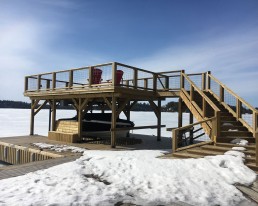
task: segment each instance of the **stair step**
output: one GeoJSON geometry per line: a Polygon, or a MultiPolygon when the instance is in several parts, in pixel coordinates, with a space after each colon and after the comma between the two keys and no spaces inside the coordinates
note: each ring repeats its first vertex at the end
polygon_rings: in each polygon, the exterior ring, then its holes
{"type": "Polygon", "coordinates": [[[255,163],[255,157],[245,157],[245,163],[246,165],[249,164],[255,163]]]}
{"type": "Polygon", "coordinates": [[[257,167],[255,163],[249,163],[247,164],[246,165],[246,166],[255,171],[258,172],[258,165],[257,167]]]}
{"type": "MultiPolygon", "coordinates": [[[[240,146],[240,145],[229,143],[218,143],[218,142],[214,145],[222,147],[228,147],[232,148],[233,147],[240,146]]],[[[256,146],[255,148],[255,144],[248,144],[250,145],[241,146],[244,147],[247,149],[251,150],[255,150],[256,146]]]]}
{"type": "Polygon", "coordinates": [[[204,156],[200,155],[186,153],[180,152],[182,153],[177,152],[179,153],[173,153],[173,157],[180,158],[201,158],[204,156]]]}
{"type": "MultiPolygon", "coordinates": [[[[205,146],[201,146],[201,148],[207,150],[211,151],[215,151],[224,152],[224,153],[228,151],[232,150],[232,146],[231,148],[229,147],[223,147],[211,145],[203,145],[205,146]]],[[[240,151],[247,155],[255,155],[255,151],[253,150],[246,150],[244,151],[240,151]]],[[[234,145],[233,147],[240,147],[242,146],[238,146],[234,145]]]]}
{"type": "Polygon", "coordinates": [[[221,126],[226,126],[227,123],[227,125],[230,124],[230,126],[243,126],[240,122],[236,121],[232,121],[221,119],[221,126]]]}
{"type": "Polygon", "coordinates": [[[230,126],[231,125],[227,126],[221,126],[221,130],[224,131],[234,130],[243,131],[248,131],[246,127],[242,126],[238,126],[234,125],[230,126]]]}
{"type": "MultiPolygon", "coordinates": [[[[225,137],[221,137],[217,138],[217,142],[222,143],[229,143],[233,140],[238,138],[237,137],[229,136],[223,136],[225,137]]],[[[255,143],[255,138],[251,137],[241,137],[240,139],[246,140],[250,143],[255,143]]]]}
{"type": "Polygon", "coordinates": [[[233,117],[234,116],[230,113],[226,111],[220,113],[222,117],[223,116],[229,116],[233,117]]]}
{"type": "Polygon", "coordinates": [[[248,131],[221,131],[220,136],[221,134],[221,137],[229,136],[240,137],[253,137],[252,133],[248,131]]]}
{"type": "Polygon", "coordinates": [[[222,116],[219,118],[223,121],[236,121],[236,118],[232,116],[222,116]]]}
{"type": "Polygon", "coordinates": [[[190,149],[186,151],[189,152],[187,153],[194,154],[207,156],[212,155],[223,155],[224,153],[225,152],[220,152],[216,151],[215,153],[215,151],[211,151],[199,149],[190,149]]]}
{"type": "MultiPolygon", "coordinates": [[[[249,197],[249,198],[253,200],[253,202],[254,202],[258,203],[258,193],[250,188],[245,186],[237,185],[236,184],[236,188],[241,191],[244,195],[249,197]]],[[[253,204],[256,205],[258,204],[253,204]]],[[[246,203],[245,205],[247,205],[246,203]]],[[[251,203],[250,205],[252,205],[251,203]]]]}

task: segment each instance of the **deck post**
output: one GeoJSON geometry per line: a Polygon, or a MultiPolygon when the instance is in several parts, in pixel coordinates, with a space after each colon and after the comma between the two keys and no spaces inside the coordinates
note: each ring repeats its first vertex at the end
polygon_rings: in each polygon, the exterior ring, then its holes
{"type": "MultiPolygon", "coordinates": [[[[193,124],[193,116],[192,112],[190,112],[189,117],[189,124],[193,124]]],[[[190,130],[190,144],[193,144],[193,130],[190,130]]]]}
{"type": "Polygon", "coordinates": [[[83,99],[79,98],[79,102],[78,115],[78,135],[81,140],[82,138],[82,100],[83,99]]]}
{"type": "Polygon", "coordinates": [[[51,106],[50,104],[49,113],[49,124],[48,131],[51,131],[51,106]]]}
{"type": "Polygon", "coordinates": [[[205,91],[206,89],[206,73],[202,73],[202,90],[205,91]]]}
{"type": "Polygon", "coordinates": [[[157,130],[157,141],[161,141],[161,101],[162,100],[158,99],[158,107],[157,114],[158,112],[157,119],[157,127],[158,125],[157,130]]]}
{"type": "Polygon", "coordinates": [[[118,63],[114,62],[112,64],[112,86],[116,86],[116,78],[117,64],[118,63]]]}
{"type": "Polygon", "coordinates": [[[113,94],[112,97],[112,117],[111,132],[111,147],[114,148],[116,147],[116,132],[115,130],[116,126],[116,116],[117,118],[116,109],[116,99],[117,99],[113,94]]]}
{"type": "Polygon", "coordinates": [[[56,117],[56,101],[54,98],[52,106],[52,125],[51,130],[54,131],[55,131],[56,117]]]}
{"type": "Polygon", "coordinates": [[[211,71],[208,71],[207,74],[207,89],[210,90],[211,83],[211,79],[209,75],[211,74],[211,71]]]}
{"type": "Polygon", "coordinates": [[[35,102],[35,101],[33,98],[31,101],[31,111],[30,126],[30,135],[34,135],[34,124],[35,110],[34,106],[35,102]]]}
{"type": "Polygon", "coordinates": [[[182,98],[179,98],[178,107],[178,127],[182,127],[182,98]]]}
{"type": "Polygon", "coordinates": [[[180,88],[184,88],[184,84],[185,80],[184,82],[184,76],[181,74],[185,73],[185,70],[183,70],[181,71],[180,84],[180,88]]]}

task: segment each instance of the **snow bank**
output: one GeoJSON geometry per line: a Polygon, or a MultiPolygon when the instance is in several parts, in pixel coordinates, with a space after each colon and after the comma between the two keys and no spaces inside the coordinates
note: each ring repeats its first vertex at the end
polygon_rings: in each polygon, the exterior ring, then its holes
{"type": "Polygon", "coordinates": [[[44,170],[27,174],[27,175],[0,181],[0,200],[1,204],[12,205],[72,205],[113,205],[118,202],[131,203],[142,205],[168,205],[174,202],[182,201],[194,205],[235,205],[246,198],[232,185],[238,183],[247,185],[252,183],[256,177],[255,173],[244,165],[241,157],[228,155],[212,156],[199,159],[187,159],[183,160],[175,159],[160,159],[155,157],[162,155],[162,151],[152,151],[148,150],[142,151],[138,150],[136,151],[86,151],[81,158],[73,162],[67,163],[44,170]]]}
{"type": "Polygon", "coordinates": [[[235,144],[239,144],[238,145],[244,146],[248,145],[249,142],[247,140],[239,139],[241,138],[237,138],[233,140],[229,143],[235,144]]]}
{"type": "Polygon", "coordinates": [[[245,151],[247,149],[243,147],[232,147],[232,150],[239,151],[245,151]]]}
{"type": "Polygon", "coordinates": [[[63,152],[70,151],[74,153],[82,153],[86,151],[87,149],[77,147],[73,146],[61,145],[62,144],[58,145],[60,144],[55,145],[44,143],[32,143],[33,146],[36,146],[40,148],[41,149],[47,149],[58,152],[63,152]]]}

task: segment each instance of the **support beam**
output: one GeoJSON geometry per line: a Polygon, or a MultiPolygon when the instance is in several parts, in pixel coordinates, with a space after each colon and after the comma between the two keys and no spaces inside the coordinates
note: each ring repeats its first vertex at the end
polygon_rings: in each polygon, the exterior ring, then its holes
{"type": "Polygon", "coordinates": [[[110,109],[112,110],[112,105],[109,100],[105,97],[103,97],[104,100],[110,109]]]}
{"type": "Polygon", "coordinates": [[[117,111],[116,118],[118,118],[121,112],[122,112],[129,100],[129,98],[127,98],[121,103],[123,104],[119,105],[119,107],[117,111]]]}
{"type": "Polygon", "coordinates": [[[157,141],[161,141],[161,101],[159,98],[158,102],[158,106],[157,110],[158,108],[157,123],[157,127],[158,125],[157,132],[157,141]]]}
{"type": "Polygon", "coordinates": [[[115,132],[116,124],[116,99],[117,99],[113,94],[112,99],[112,117],[111,132],[111,147],[114,148],[116,147],[116,130],[115,132]]]}
{"type": "Polygon", "coordinates": [[[152,100],[149,100],[150,105],[154,111],[155,114],[158,119],[159,114],[158,107],[152,100]]]}
{"type": "Polygon", "coordinates": [[[183,120],[182,116],[183,118],[182,112],[183,114],[182,107],[182,98],[179,98],[178,107],[178,127],[182,127],[182,122],[183,124],[182,120],[183,120]]]}
{"type": "Polygon", "coordinates": [[[56,100],[51,100],[53,101],[52,106],[52,123],[51,126],[52,124],[51,130],[54,131],[55,131],[56,117],[56,100]]]}
{"type": "Polygon", "coordinates": [[[30,135],[34,135],[34,115],[35,117],[34,112],[34,106],[33,105],[35,104],[35,100],[31,100],[31,111],[30,126],[30,135]]]}
{"type": "Polygon", "coordinates": [[[43,104],[42,104],[36,109],[35,114],[35,115],[46,105],[48,101],[46,99],[43,104]]]}
{"type": "Polygon", "coordinates": [[[82,104],[82,100],[83,99],[79,98],[79,102],[78,115],[78,135],[81,140],[82,137],[82,107],[81,109],[82,104]]]}
{"type": "MultiPolygon", "coordinates": [[[[193,116],[192,112],[190,112],[189,117],[189,124],[193,124],[193,116]]],[[[193,130],[190,130],[190,144],[193,144],[193,130]]]]}

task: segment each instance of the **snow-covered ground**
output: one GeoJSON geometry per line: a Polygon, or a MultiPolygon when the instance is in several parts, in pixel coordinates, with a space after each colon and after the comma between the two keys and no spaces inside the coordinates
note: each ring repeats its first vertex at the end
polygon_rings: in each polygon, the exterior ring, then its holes
{"type": "Polygon", "coordinates": [[[161,151],[138,151],[86,151],[81,158],[71,163],[67,163],[44,170],[13,178],[0,181],[0,204],[5,205],[113,205],[118,202],[131,203],[139,205],[169,205],[173,202],[184,202],[194,205],[225,205],[223,206],[237,205],[245,199],[241,193],[232,185],[236,183],[245,184],[250,184],[257,176],[244,165],[240,156],[223,155],[214,157],[208,157],[200,159],[190,159],[182,160],[160,159],[155,157],[162,155],[161,151]]]}
{"type": "MultiPolygon", "coordinates": [[[[113,205],[118,202],[131,203],[141,205],[168,205],[174,202],[184,202],[193,205],[239,205],[247,201],[243,195],[236,188],[233,184],[243,184],[248,185],[252,183],[256,177],[255,173],[244,165],[242,158],[245,155],[237,148],[238,151],[232,151],[228,152],[224,155],[194,159],[178,160],[180,159],[161,159],[156,157],[161,155],[165,150],[106,151],[85,151],[83,156],[79,159],[73,162],[63,164],[48,169],[27,174],[23,176],[2,180],[0,182],[0,205],[113,205]]],[[[30,110],[8,110],[0,109],[0,136],[28,135],[30,110]]],[[[150,112],[132,112],[132,119],[136,125],[151,125],[156,124],[156,118],[154,114],[150,112]]],[[[42,135],[46,135],[48,128],[48,110],[43,110],[36,116],[35,132],[42,135]]],[[[177,127],[177,113],[162,113],[162,124],[166,124],[169,127],[177,127]]],[[[57,118],[62,118],[74,116],[74,111],[58,111],[57,118]]],[[[137,130],[133,133],[156,135],[156,130],[137,130]]],[[[171,138],[171,132],[167,132],[163,128],[162,136],[171,138]]],[[[185,114],[184,118],[186,125],[189,117],[185,114]]]]}

